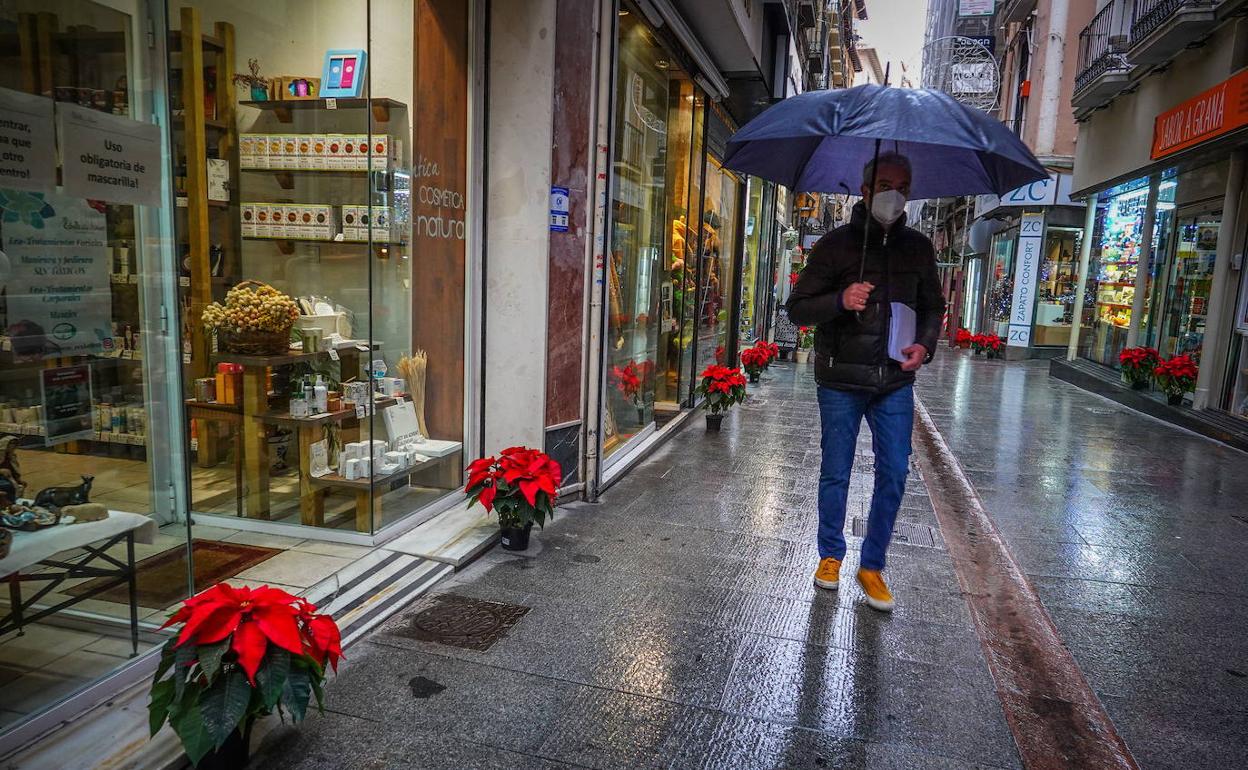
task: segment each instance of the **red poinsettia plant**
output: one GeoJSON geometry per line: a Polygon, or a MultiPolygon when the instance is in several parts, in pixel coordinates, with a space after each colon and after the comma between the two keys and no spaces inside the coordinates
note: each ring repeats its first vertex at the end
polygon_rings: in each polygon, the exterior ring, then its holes
{"type": "Polygon", "coordinates": [[[628,399],[635,402],[641,386],[642,380],[637,366],[634,361],[629,361],[622,367],[612,366],[612,377],[619,392],[628,399]]]}
{"type": "Polygon", "coordinates": [[[964,328],[960,328],[956,330],[954,341],[956,346],[964,349],[970,347],[974,335],[968,330],[964,328]]]}
{"type": "Polygon", "coordinates": [[[763,367],[769,367],[771,363],[779,357],[779,347],[776,343],[761,340],[754,346],[761,349],[767,354],[766,362],[763,367]]]}
{"type": "Polygon", "coordinates": [[[746,373],[752,378],[757,378],[764,368],[766,368],[769,358],[767,351],[757,346],[742,350],[740,357],[742,364],[745,368],[746,373]]]}
{"type": "Polygon", "coordinates": [[[1153,373],[1160,388],[1170,397],[1177,397],[1189,392],[1194,391],[1198,375],[1198,367],[1191,357],[1186,354],[1174,356],[1161,362],[1154,368],[1153,373]]]}
{"type": "Polygon", "coordinates": [[[545,453],[535,449],[523,447],[513,447],[502,450],[499,456],[482,458],[469,465],[465,492],[469,499],[469,506],[479,503],[488,511],[498,514],[501,527],[520,529],[536,524],[543,528],[546,520],[553,517],[554,505],[562,478],[561,466],[545,453]]]}
{"type": "Polygon", "coordinates": [[[744,401],[746,397],[746,378],[739,369],[716,365],[710,365],[702,372],[701,381],[694,392],[704,398],[704,407],[713,415],[725,412],[731,407],[744,401]]]}
{"type": "Polygon", "coordinates": [[[815,331],[814,327],[801,326],[798,330],[798,345],[799,349],[807,350],[814,347],[815,331]]]}
{"type": "Polygon", "coordinates": [[[1154,348],[1142,346],[1123,349],[1119,356],[1120,365],[1123,377],[1131,387],[1138,387],[1146,385],[1152,380],[1156,368],[1161,362],[1159,351],[1154,348]]]}
{"type": "Polygon", "coordinates": [[[1001,337],[995,334],[975,334],[970,336],[970,345],[974,353],[986,353],[990,358],[998,356],[1002,351],[1004,347],[1004,342],[1001,337]]]}
{"type": "Polygon", "coordinates": [[[302,721],[313,696],[320,711],[323,707],[323,687],[327,665],[335,670],[342,656],[340,630],[332,618],[318,612],[315,606],[282,590],[266,586],[252,588],[219,583],[186,600],[162,627],[181,626],[176,636],[165,643],[151,689],[149,708],[151,734],[155,735],[167,720],[182,742],[191,762],[196,765],[207,753],[221,748],[235,731],[241,732],[245,746],[254,720],[275,712],[302,721]]]}

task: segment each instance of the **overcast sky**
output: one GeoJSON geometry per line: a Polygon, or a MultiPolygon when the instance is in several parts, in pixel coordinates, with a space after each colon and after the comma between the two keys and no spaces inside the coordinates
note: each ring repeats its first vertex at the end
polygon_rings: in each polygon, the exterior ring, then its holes
{"type": "Polygon", "coordinates": [[[898,84],[899,63],[904,61],[911,80],[918,85],[928,0],[867,0],[868,20],[855,22],[864,47],[873,47],[878,51],[882,65],[892,63],[891,83],[898,84]]]}

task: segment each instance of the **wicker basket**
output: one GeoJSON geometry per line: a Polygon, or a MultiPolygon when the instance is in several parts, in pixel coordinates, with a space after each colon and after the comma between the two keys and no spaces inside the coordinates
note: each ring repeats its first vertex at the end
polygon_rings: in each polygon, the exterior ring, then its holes
{"type": "Polygon", "coordinates": [[[8,558],[13,538],[13,534],[10,530],[0,527],[0,559],[8,558]]]}
{"type": "MultiPolygon", "coordinates": [[[[290,338],[293,321],[279,331],[263,331],[259,330],[237,331],[221,328],[216,330],[219,349],[224,352],[248,355],[280,355],[288,352],[290,345],[290,338]]],[[[259,287],[268,286],[262,282],[253,280],[244,280],[232,288],[255,286],[259,287]]]]}

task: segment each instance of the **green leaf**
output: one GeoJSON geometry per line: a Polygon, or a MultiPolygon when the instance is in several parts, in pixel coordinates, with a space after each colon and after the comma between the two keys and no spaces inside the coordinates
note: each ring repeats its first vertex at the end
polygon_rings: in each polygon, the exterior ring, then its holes
{"type": "Polygon", "coordinates": [[[155,736],[169,716],[169,707],[175,695],[175,686],[173,681],[168,679],[154,684],[151,689],[149,705],[149,720],[151,735],[155,736]]]}
{"type": "Polygon", "coordinates": [[[181,741],[192,764],[197,764],[210,751],[214,748],[214,742],[205,725],[198,700],[199,692],[194,690],[192,699],[178,714],[171,719],[171,725],[181,741]]]}
{"type": "Polygon", "coordinates": [[[222,658],[230,648],[230,637],[218,643],[198,647],[198,661],[210,683],[214,680],[221,667],[222,658]]]}
{"type": "Polygon", "coordinates": [[[160,659],[157,669],[153,678],[154,683],[158,681],[167,673],[174,663],[175,651],[174,645],[176,641],[176,637],[168,640],[162,647],[160,659]]]}
{"type": "Polygon", "coordinates": [[[271,710],[281,698],[286,681],[291,669],[291,655],[287,650],[271,645],[266,655],[265,661],[257,673],[257,683],[264,709],[271,710]]]}
{"type": "Polygon", "coordinates": [[[251,687],[241,670],[234,668],[205,691],[200,700],[199,707],[204,727],[213,742],[213,746],[219,748],[233,730],[239,727],[246,712],[251,696],[251,687]]]}
{"type": "Polygon", "coordinates": [[[318,712],[322,714],[324,713],[324,695],[322,683],[318,677],[312,676],[310,680],[313,692],[315,696],[318,712]]]}
{"type": "Polygon", "coordinates": [[[283,688],[282,703],[290,712],[293,722],[301,721],[305,716],[308,704],[312,694],[311,678],[308,671],[302,667],[296,666],[291,669],[283,688]]]}
{"type": "Polygon", "coordinates": [[[173,680],[175,684],[175,700],[180,702],[183,697],[190,667],[196,659],[196,645],[186,644],[176,649],[174,657],[173,670],[173,680]]]}

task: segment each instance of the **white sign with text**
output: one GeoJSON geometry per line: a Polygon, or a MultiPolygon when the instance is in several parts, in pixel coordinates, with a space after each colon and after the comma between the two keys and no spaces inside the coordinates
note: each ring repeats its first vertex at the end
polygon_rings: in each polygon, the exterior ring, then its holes
{"type": "Polygon", "coordinates": [[[118,204],[159,206],[162,169],[161,138],[159,126],[72,105],[60,104],[57,108],[62,148],[66,148],[63,159],[63,184],[66,194],[118,204]]]}
{"type": "Polygon", "coordinates": [[[0,188],[50,193],[55,187],[55,153],[53,124],[53,100],[0,87],[0,188]]]}
{"type": "Polygon", "coordinates": [[[1028,213],[1021,216],[1015,265],[1014,285],[1007,342],[1008,346],[1026,347],[1030,345],[1032,322],[1037,293],[1036,286],[1038,281],[1045,227],[1044,214],[1028,213]]]}
{"type": "Polygon", "coordinates": [[[104,338],[111,339],[112,299],[110,265],[105,216],[81,199],[52,194],[38,198],[30,193],[20,193],[30,198],[31,209],[16,221],[5,222],[1,247],[11,263],[8,278],[0,281],[0,286],[8,300],[8,332],[15,355],[31,359],[100,354],[104,338]]]}

